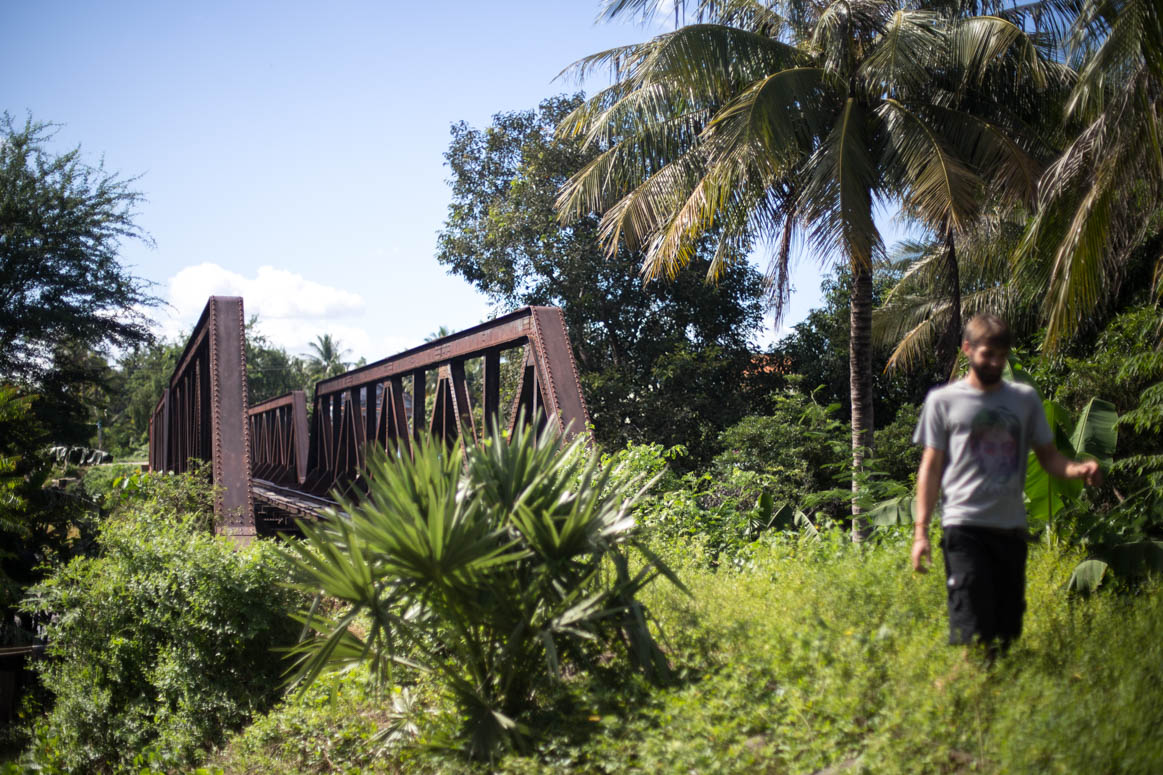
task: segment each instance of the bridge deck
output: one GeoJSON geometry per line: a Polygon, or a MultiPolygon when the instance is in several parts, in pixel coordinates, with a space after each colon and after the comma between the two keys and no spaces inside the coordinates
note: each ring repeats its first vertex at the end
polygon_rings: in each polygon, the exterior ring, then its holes
{"type": "Polygon", "coordinates": [[[256,512],[262,515],[258,521],[273,523],[267,526],[273,530],[291,526],[296,518],[316,519],[322,516],[324,511],[329,508],[335,508],[338,504],[333,500],[279,485],[257,478],[252,480],[252,491],[256,512]]]}

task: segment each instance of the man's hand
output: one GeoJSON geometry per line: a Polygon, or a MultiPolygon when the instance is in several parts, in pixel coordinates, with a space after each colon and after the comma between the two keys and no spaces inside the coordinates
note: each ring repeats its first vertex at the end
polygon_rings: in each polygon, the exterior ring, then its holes
{"type": "Polygon", "coordinates": [[[931,563],[931,549],[928,535],[930,520],[938,498],[941,477],[945,461],[945,451],[926,446],[923,451],[917,479],[917,494],[914,512],[914,540],[911,556],[912,566],[917,572],[925,573],[931,563]]]}
{"type": "Polygon", "coordinates": [[[1098,461],[1094,460],[1072,462],[1068,468],[1068,475],[1072,478],[1081,478],[1087,486],[1100,486],[1103,482],[1103,475],[1098,461]]]}
{"type": "Polygon", "coordinates": [[[1035,453],[1042,467],[1053,476],[1064,479],[1082,479],[1087,486],[1100,486],[1104,479],[1098,461],[1093,459],[1078,461],[1070,460],[1060,453],[1052,442],[1035,448],[1035,453]]]}
{"type": "Polygon", "coordinates": [[[915,535],[911,555],[912,565],[914,570],[920,573],[926,573],[932,561],[931,556],[931,549],[930,542],[927,535],[918,534],[915,535]]]}

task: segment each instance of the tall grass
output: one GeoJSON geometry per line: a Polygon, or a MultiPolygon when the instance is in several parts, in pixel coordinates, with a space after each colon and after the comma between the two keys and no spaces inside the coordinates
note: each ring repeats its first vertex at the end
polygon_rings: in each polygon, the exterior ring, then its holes
{"type": "MultiPolygon", "coordinates": [[[[568,680],[538,724],[544,730],[527,756],[510,755],[492,766],[501,772],[672,773],[812,773],[843,763],[848,773],[1155,773],[1163,771],[1163,606],[1163,588],[1154,581],[1131,593],[1070,597],[1062,589],[1079,556],[1037,547],[1031,552],[1026,631],[1013,650],[991,667],[946,643],[943,574],[916,575],[907,568],[907,535],[892,535],[859,547],[838,533],[816,540],[782,537],[757,547],[741,571],[710,570],[687,546],[679,572],[693,598],[663,584],[651,588],[643,598],[660,625],[659,637],[681,679],[667,688],[650,687],[626,671],[568,680]]],[[[414,710],[420,737],[403,746],[352,751],[348,735],[342,765],[312,771],[337,771],[348,765],[389,772],[472,772],[477,766],[424,751],[425,738],[440,733],[438,706],[414,710]]],[[[288,765],[296,741],[283,738],[278,753],[260,745],[254,733],[240,736],[216,761],[229,773],[288,765]]],[[[262,721],[264,739],[271,739],[282,718],[302,720],[303,709],[289,706],[262,721]]],[[[376,701],[368,699],[362,719],[375,719],[376,701]]],[[[357,717],[348,705],[342,717],[357,717]]]]}
{"type": "Polygon", "coordinates": [[[664,720],[668,735],[642,734],[638,757],[644,770],[667,759],[701,770],[809,772],[848,760],[866,772],[1158,772],[1163,766],[1163,739],[1157,733],[1163,718],[1163,649],[1156,636],[1163,621],[1163,597],[1155,584],[1134,595],[1072,599],[1062,592],[1077,556],[1035,549],[1030,562],[1026,633],[1012,652],[991,668],[945,644],[943,577],[938,571],[921,577],[906,569],[906,538],[896,537],[874,547],[852,545],[841,538],[778,545],[758,552],[748,570],[734,577],[688,568],[682,577],[695,593],[693,603],[670,597],[654,602],[661,624],[670,626],[677,658],[706,671],[706,678],[660,699],[639,728],[650,730],[651,718],[664,720]]]}

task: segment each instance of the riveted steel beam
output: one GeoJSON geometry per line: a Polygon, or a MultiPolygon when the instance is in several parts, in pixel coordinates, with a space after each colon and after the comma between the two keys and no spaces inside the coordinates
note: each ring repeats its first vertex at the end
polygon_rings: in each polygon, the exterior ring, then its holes
{"type": "Polygon", "coordinates": [[[151,469],[180,472],[188,471],[195,460],[205,461],[210,467],[215,491],[214,500],[215,520],[218,531],[245,542],[255,535],[251,489],[251,466],[249,440],[243,307],[241,297],[211,297],[182,354],[152,418],[149,456],[151,469]]]}

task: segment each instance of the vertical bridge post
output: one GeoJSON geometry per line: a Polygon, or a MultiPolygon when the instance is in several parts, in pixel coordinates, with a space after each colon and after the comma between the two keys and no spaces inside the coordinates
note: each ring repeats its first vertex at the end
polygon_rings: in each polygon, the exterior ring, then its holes
{"type": "Polygon", "coordinates": [[[217,531],[247,543],[256,533],[252,503],[243,307],[240,297],[211,297],[197,324],[150,422],[150,470],[184,472],[190,469],[191,461],[200,460],[209,464],[215,489],[214,510],[217,531]]]}

